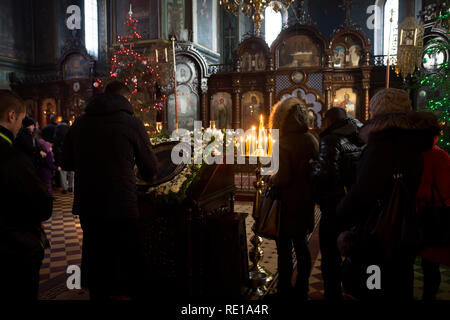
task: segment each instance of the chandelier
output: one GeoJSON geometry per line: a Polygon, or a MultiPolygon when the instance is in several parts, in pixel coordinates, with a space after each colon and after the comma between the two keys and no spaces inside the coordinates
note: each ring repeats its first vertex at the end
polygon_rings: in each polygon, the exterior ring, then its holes
{"type": "Polygon", "coordinates": [[[249,16],[251,16],[258,36],[260,35],[261,24],[264,18],[264,14],[265,10],[268,6],[271,6],[275,12],[279,12],[283,8],[287,9],[294,0],[275,0],[277,1],[269,0],[220,0],[220,4],[229,12],[237,15],[240,11],[249,16]]]}

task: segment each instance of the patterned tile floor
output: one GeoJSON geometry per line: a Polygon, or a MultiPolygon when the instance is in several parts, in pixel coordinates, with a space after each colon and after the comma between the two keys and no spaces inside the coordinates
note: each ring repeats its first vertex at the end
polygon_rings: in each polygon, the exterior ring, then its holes
{"type": "MultiPolygon", "coordinates": [[[[81,265],[81,254],[82,232],[78,217],[71,215],[72,201],[72,194],[63,195],[56,190],[55,195],[54,211],[51,219],[44,224],[47,235],[51,243],[51,248],[46,251],[40,274],[40,300],[84,300],[90,298],[86,290],[68,290],[66,286],[67,276],[66,272],[68,265],[81,265]]],[[[313,265],[310,281],[310,293],[311,299],[321,299],[323,295],[323,286],[320,268],[321,257],[318,247],[318,233],[316,229],[309,239],[313,265]]],[[[275,242],[270,240],[264,240],[262,247],[265,253],[261,264],[270,272],[276,275],[277,269],[277,255],[275,242]]],[[[443,300],[450,300],[450,267],[441,267],[441,273],[442,279],[438,299],[443,300]]],[[[246,221],[247,229],[247,238],[249,242],[252,235],[251,227],[253,222],[251,215],[253,205],[249,202],[236,202],[234,211],[250,213],[246,221]]],[[[418,258],[415,267],[415,298],[420,299],[423,283],[423,276],[420,265],[420,261],[418,258]]],[[[275,282],[270,287],[273,291],[276,287],[275,282]]],[[[320,213],[317,209],[316,221],[320,213]]],[[[247,248],[252,249],[250,242],[247,248]]]]}

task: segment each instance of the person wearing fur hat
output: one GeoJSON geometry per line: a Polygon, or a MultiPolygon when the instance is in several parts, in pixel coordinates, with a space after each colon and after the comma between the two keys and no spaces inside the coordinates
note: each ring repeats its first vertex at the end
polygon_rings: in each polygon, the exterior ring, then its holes
{"type": "MultiPolygon", "coordinates": [[[[360,136],[366,145],[358,165],[356,182],[346,197],[342,200],[336,209],[341,231],[348,230],[353,226],[363,226],[370,217],[378,217],[380,213],[380,204],[386,204],[392,193],[394,183],[393,174],[398,171],[402,174],[407,190],[408,201],[403,202],[410,204],[411,212],[415,212],[415,200],[420,183],[423,169],[423,153],[433,147],[433,137],[428,130],[420,125],[421,114],[412,111],[411,102],[407,93],[403,90],[390,88],[381,90],[370,101],[370,112],[371,118],[361,130],[360,136]]],[[[358,240],[351,257],[352,264],[358,268],[353,272],[358,274],[352,294],[362,299],[382,299],[409,300],[413,298],[413,265],[416,252],[406,250],[398,251],[389,258],[379,250],[380,246],[376,239],[370,242],[358,240]],[[380,268],[381,276],[381,289],[375,290],[369,290],[366,283],[369,276],[366,268],[371,265],[375,265],[380,268]]],[[[366,240],[367,233],[359,231],[361,236],[366,240]]]]}
{"type": "Polygon", "coordinates": [[[311,258],[306,235],[313,231],[314,225],[314,202],[312,196],[310,179],[312,168],[310,163],[318,158],[319,145],[317,139],[309,132],[307,108],[303,102],[296,98],[289,98],[274,106],[269,122],[270,128],[279,130],[279,169],[276,175],[272,176],[270,182],[280,196],[281,205],[280,228],[280,235],[276,242],[278,254],[278,291],[281,296],[290,295],[291,292],[300,299],[307,300],[309,285],[309,278],[311,270],[311,258]],[[292,288],[291,282],[293,267],[292,250],[293,246],[296,254],[298,273],[295,288],[292,288]]]}

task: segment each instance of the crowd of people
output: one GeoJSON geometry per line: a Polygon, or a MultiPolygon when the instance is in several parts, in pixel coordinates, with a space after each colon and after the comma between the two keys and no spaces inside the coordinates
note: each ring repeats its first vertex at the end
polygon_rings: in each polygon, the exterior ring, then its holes
{"type": "MultiPolygon", "coordinates": [[[[308,299],[311,256],[307,238],[315,226],[314,212],[316,205],[320,205],[321,215],[319,229],[321,264],[325,298],[329,300],[342,300],[345,292],[359,299],[413,299],[413,266],[416,256],[421,256],[424,275],[424,300],[436,299],[440,280],[439,264],[450,265],[450,247],[419,246],[418,227],[413,218],[420,215],[432,203],[450,204],[450,156],[435,145],[441,129],[433,113],[413,111],[408,94],[400,89],[383,89],[370,100],[370,119],[364,124],[346,114],[345,109],[334,107],[325,112],[321,134],[309,131],[307,106],[298,98],[289,98],[274,106],[270,119],[270,127],[279,129],[279,172],[270,178],[270,185],[277,190],[281,204],[280,233],[276,241],[278,253],[278,294],[283,297],[294,297],[304,301],[308,299]],[[384,224],[380,217],[389,210],[402,219],[402,230],[385,229],[382,238],[374,236],[384,224]],[[374,290],[367,286],[368,266],[378,266],[381,271],[381,287],[374,290]],[[295,252],[297,274],[294,286],[292,280],[294,263],[293,252],[295,252]],[[401,191],[394,206],[392,200],[395,189],[401,191]],[[387,238],[402,246],[385,245],[387,238]],[[401,241],[396,237],[393,233],[401,233],[401,241]]],[[[19,298],[37,299],[39,270],[47,243],[41,223],[51,217],[53,205],[53,181],[57,172],[64,192],[74,192],[73,214],[79,215],[83,234],[82,259],[82,283],[89,288],[91,299],[100,300],[144,297],[146,289],[141,286],[142,253],[134,166],[138,168],[143,179],[150,182],[156,176],[158,164],[143,123],[133,115],[133,109],[126,97],[129,93],[123,84],[114,81],[105,88],[105,93],[94,96],[87,104],[84,113],[71,125],[64,119],[58,123],[53,115],[49,124],[40,131],[35,120],[26,115],[26,108],[21,98],[7,90],[0,90],[0,191],[2,206],[0,218],[0,254],[6,263],[0,264],[0,272],[10,275],[3,280],[2,298],[11,299],[19,298]]]]}
{"type": "MultiPolygon", "coordinates": [[[[280,165],[278,173],[270,179],[270,184],[281,195],[280,234],[277,240],[279,281],[278,294],[283,297],[295,297],[307,299],[311,269],[311,258],[306,240],[306,234],[312,231],[314,215],[314,204],[319,204],[321,212],[319,231],[321,266],[325,300],[343,300],[343,292],[356,299],[380,299],[407,300],[413,298],[413,266],[417,256],[421,256],[424,275],[423,300],[436,300],[440,279],[439,264],[450,265],[450,247],[427,245],[422,230],[422,221],[427,219],[425,209],[429,204],[446,207],[450,206],[450,156],[436,145],[441,128],[433,113],[413,111],[408,93],[399,89],[384,89],[373,96],[370,102],[370,118],[364,125],[346,114],[344,109],[333,107],[325,113],[323,127],[318,139],[308,130],[306,108],[303,102],[296,98],[290,98],[274,106],[271,117],[272,128],[280,128],[280,165]],[[372,265],[379,268],[381,283],[375,287],[367,285],[372,265]],[[291,282],[293,271],[292,245],[297,259],[297,275],[295,285],[291,282]],[[433,196],[432,187],[440,197],[433,196]]],[[[449,234],[449,225],[442,229],[449,234]]]]}

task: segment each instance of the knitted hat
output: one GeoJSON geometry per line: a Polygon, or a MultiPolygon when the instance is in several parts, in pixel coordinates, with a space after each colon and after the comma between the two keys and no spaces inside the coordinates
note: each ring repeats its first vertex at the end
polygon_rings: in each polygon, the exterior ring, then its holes
{"type": "Polygon", "coordinates": [[[398,112],[404,111],[408,111],[412,110],[411,101],[407,92],[403,90],[399,89],[391,88],[387,88],[380,91],[374,95],[371,99],[369,108],[372,112],[374,116],[382,114],[398,112]]]}
{"type": "Polygon", "coordinates": [[[22,126],[25,128],[29,126],[34,125],[36,124],[34,119],[30,117],[26,116],[23,120],[22,122],[22,126]]]}

